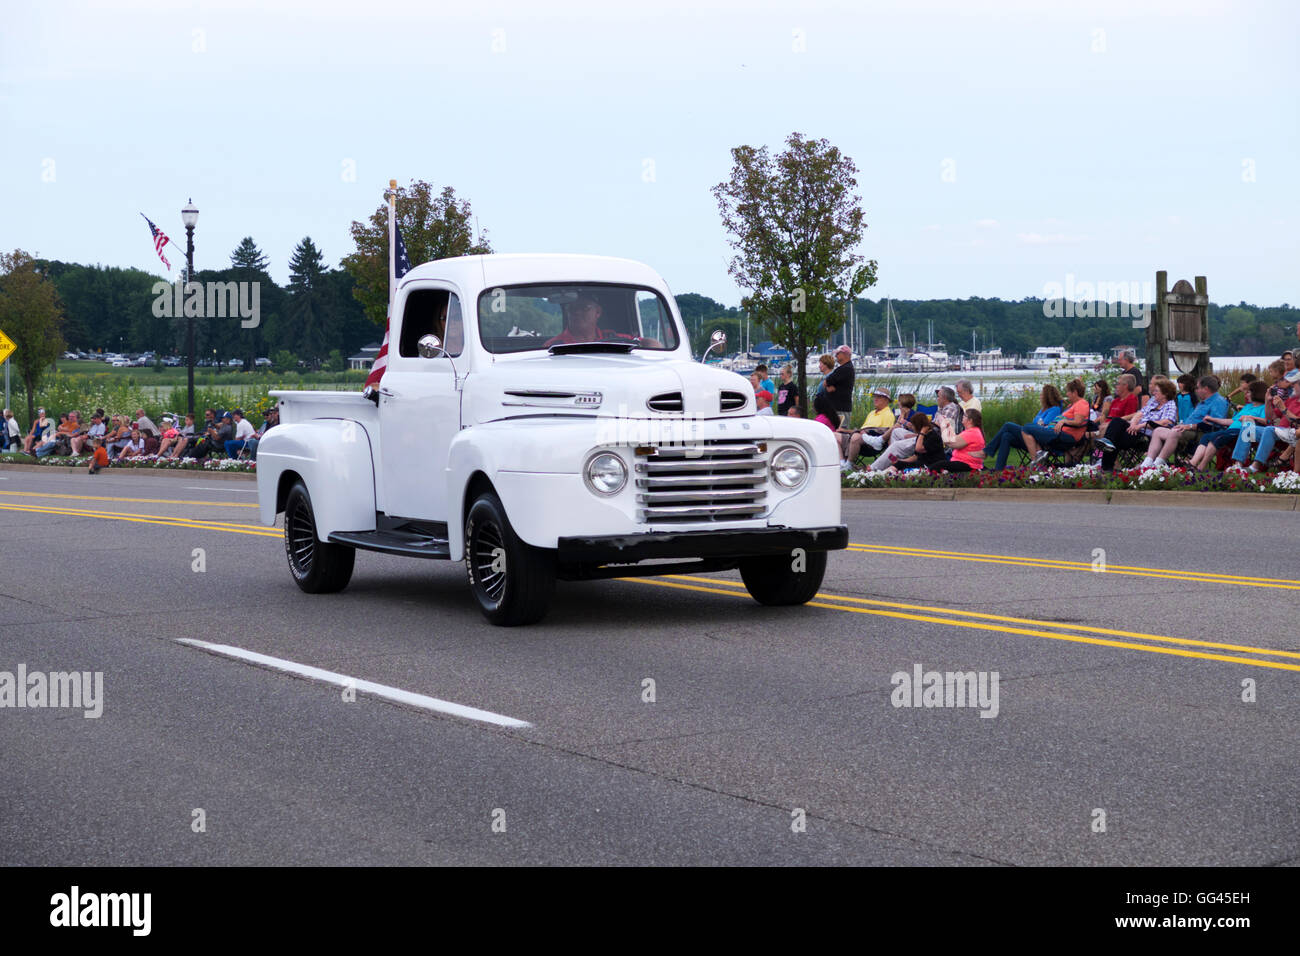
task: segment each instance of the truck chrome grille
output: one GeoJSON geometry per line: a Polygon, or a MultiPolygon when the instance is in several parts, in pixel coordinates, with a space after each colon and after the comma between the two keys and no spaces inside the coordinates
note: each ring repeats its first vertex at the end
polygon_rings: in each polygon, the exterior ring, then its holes
{"type": "Polygon", "coordinates": [[[685,523],[744,520],[762,516],[766,511],[767,464],[765,444],[746,441],[710,440],[691,445],[636,449],[635,479],[638,522],[643,523],[685,523]]]}

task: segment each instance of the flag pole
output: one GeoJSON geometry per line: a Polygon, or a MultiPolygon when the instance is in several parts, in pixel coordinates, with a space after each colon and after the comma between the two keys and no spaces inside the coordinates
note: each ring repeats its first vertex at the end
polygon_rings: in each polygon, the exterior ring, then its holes
{"type": "Polygon", "coordinates": [[[390,179],[387,195],[388,201],[388,243],[389,263],[388,276],[389,282],[388,313],[391,318],[395,295],[396,278],[395,271],[396,266],[395,253],[395,201],[397,181],[394,179],[390,179]]]}
{"type": "Polygon", "coordinates": [[[396,241],[395,202],[397,183],[396,179],[390,179],[389,186],[384,195],[388,203],[388,304],[384,337],[379,351],[371,368],[371,372],[363,389],[363,395],[378,405],[380,394],[379,383],[387,363],[387,354],[396,287],[396,241]]]}

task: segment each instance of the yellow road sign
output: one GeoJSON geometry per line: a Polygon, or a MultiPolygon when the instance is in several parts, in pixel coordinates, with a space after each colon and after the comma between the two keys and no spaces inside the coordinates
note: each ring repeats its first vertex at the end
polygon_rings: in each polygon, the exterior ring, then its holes
{"type": "Polygon", "coordinates": [[[0,330],[0,362],[5,361],[17,348],[16,344],[0,330]]]}

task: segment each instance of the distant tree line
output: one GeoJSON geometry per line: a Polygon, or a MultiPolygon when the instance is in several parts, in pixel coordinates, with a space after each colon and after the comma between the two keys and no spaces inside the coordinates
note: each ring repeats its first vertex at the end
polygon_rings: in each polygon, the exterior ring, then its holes
{"type": "MultiPolygon", "coordinates": [[[[313,367],[340,368],[348,355],[383,337],[388,295],[387,202],[350,227],[355,248],[340,259],[340,268],[327,267],[322,250],[307,236],[291,252],[288,285],[278,286],[267,272],[268,258],[249,236],[230,255],[228,268],[196,271],[196,282],[260,282],[260,323],[244,329],[238,316],[196,318],[195,358],[244,359],[246,368],[263,355],[281,367],[303,361],[313,367]]],[[[929,324],[950,353],[999,346],[1007,354],[1024,354],[1041,345],[1063,346],[1070,350],[1104,352],[1116,345],[1145,346],[1145,330],[1133,327],[1126,303],[1067,308],[1032,297],[1017,301],[975,297],[964,299],[892,300],[905,345],[926,343],[929,324]]],[[[156,276],[142,270],[28,259],[32,270],[53,282],[63,319],[57,330],[69,349],[184,355],[186,318],[154,315],[156,276]]],[[[815,353],[827,343],[816,339],[848,316],[847,299],[855,285],[874,278],[874,263],[860,264],[820,250],[816,222],[809,222],[806,240],[763,256],[746,254],[741,272],[758,292],[750,293],[751,316],[763,314],[782,327],[786,339],[804,339],[815,353]],[[788,284],[806,282],[805,273],[823,290],[810,296],[804,312],[788,310],[788,284]],[[812,260],[791,274],[780,264],[806,247],[812,260]],[[841,284],[821,274],[849,275],[841,284]]],[[[791,136],[787,152],[770,159],[764,151],[741,147],[732,179],[716,188],[742,249],[768,232],[764,225],[774,212],[752,198],[794,195],[810,179],[836,189],[842,201],[827,208],[846,219],[839,233],[855,235],[864,228],[856,209],[852,163],[827,143],[791,136]]],[[[451,189],[415,180],[396,190],[398,221],[412,265],[446,257],[493,252],[485,231],[479,230],[469,203],[451,189]]],[[[1264,355],[1295,347],[1300,308],[1260,305],[1210,305],[1211,348],[1215,354],[1264,355]]],[[[698,293],[675,296],[696,355],[703,353],[715,328],[727,333],[726,353],[741,347],[747,312],[698,293]]],[[[854,302],[855,340],[864,350],[886,345],[884,301],[858,297],[854,302]]],[[[773,338],[771,329],[751,320],[748,339],[755,344],[773,338]]],[[[842,332],[831,331],[831,345],[842,341],[842,332]]]]}
{"type": "MultiPolygon", "coordinates": [[[[933,323],[935,341],[945,343],[951,355],[972,348],[972,332],[978,349],[1000,346],[1005,354],[1025,354],[1040,346],[1063,346],[1073,352],[1107,352],[1115,345],[1133,345],[1141,352],[1145,346],[1145,328],[1134,328],[1126,305],[1094,303],[1091,309],[1053,307],[1040,298],[1027,298],[1017,301],[975,297],[966,299],[893,300],[893,311],[906,346],[927,343],[928,323],[933,323]],[[1073,317],[1060,314],[1073,311],[1073,317]]],[[[1298,346],[1296,324],[1300,319],[1300,309],[1286,304],[1262,307],[1242,302],[1236,305],[1209,305],[1211,349],[1215,355],[1275,355],[1298,346]]],[[[694,293],[676,297],[697,355],[706,348],[710,333],[718,327],[728,334],[727,353],[739,349],[745,323],[744,311],[694,293]]],[[[853,311],[863,350],[885,347],[885,300],[857,299],[853,311]]],[[[751,324],[749,336],[754,345],[771,337],[760,328],[751,324]]],[[[843,340],[839,332],[830,338],[833,345],[843,340]]],[[[897,343],[897,336],[891,332],[891,344],[897,343]]]]}
{"type": "MultiPolygon", "coordinates": [[[[320,250],[308,236],[297,245],[290,258],[289,285],[279,286],[267,272],[268,259],[249,236],[231,253],[229,268],[195,270],[195,282],[259,282],[259,324],[244,329],[238,316],[195,318],[195,359],[243,359],[249,368],[256,357],[291,356],[315,367],[341,364],[345,357],[384,333],[369,320],[353,293],[355,281],[347,270],[328,268],[320,250]]],[[[187,321],[183,315],[155,315],[155,284],[164,280],[143,270],[39,260],[38,267],[54,284],[66,315],[61,329],[66,349],[185,355],[187,321]]]]}

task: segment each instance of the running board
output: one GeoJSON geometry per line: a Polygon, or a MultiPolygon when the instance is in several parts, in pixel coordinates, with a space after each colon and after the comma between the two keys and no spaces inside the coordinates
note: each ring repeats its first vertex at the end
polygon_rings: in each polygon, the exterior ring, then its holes
{"type": "Polygon", "coordinates": [[[365,532],[335,532],[328,536],[329,543],[349,546],[361,549],[410,557],[419,557],[433,559],[450,559],[449,543],[446,539],[409,531],[393,530],[381,530],[365,532]]]}

